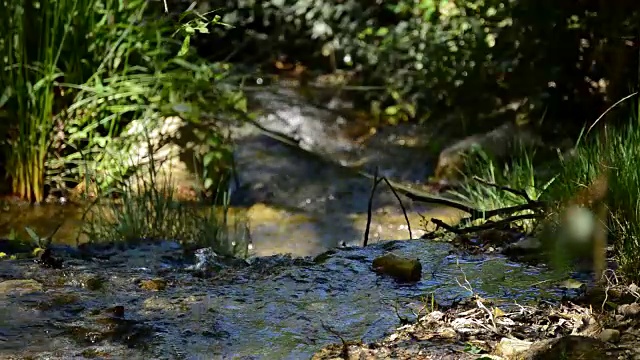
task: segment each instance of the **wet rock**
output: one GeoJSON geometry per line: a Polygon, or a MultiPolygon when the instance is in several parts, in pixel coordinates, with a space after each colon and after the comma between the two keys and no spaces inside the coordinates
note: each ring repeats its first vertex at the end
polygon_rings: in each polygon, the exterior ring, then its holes
{"type": "Polygon", "coordinates": [[[49,247],[39,252],[36,262],[46,268],[61,269],[63,262],[62,258],[54,257],[53,252],[49,247]]]}
{"type": "Polygon", "coordinates": [[[89,359],[98,359],[107,358],[111,357],[109,353],[98,349],[94,349],[92,348],[90,349],[86,349],[81,352],[82,357],[89,359]]]}
{"type": "Polygon", "coordinates": [[[373,269],[378,273],[389,275],[402,282],[415,282],[421,280],[422,270],[422,266],[418,259],[411,259],[400,257],[391,253],[389,253],[373,260],[373,269]]]}
{"type": "Polygon", "coordinates": [[[51,310],[64,308],[64,311],[71,313],[78,313],[84,310],[86,308],[80,303],[81,299],[77,294],[71,293],[59,293],[57,294],[53,294],[51,298],[40,302],[37,307],[40,310],[51,310]]]}
{"type": "Polygon", "coordinates": [[[249,98],[258,103],[262,109],[264,115],[258,117],[256,121],[267,130],[284,135],[297,142],[301,148],[310,151],[325,153],[338,150],[347,151],[352,150],[356,145],[343,135],[336,126],[330,127],[326,125],[326,119],[336,119],[336,114],[330,110],[322,109],[316,106],[310,105],[304,97],[293,89],[281,88],[276,91],[263,91],[250,94],[249,98]]]}
{"type": "Polygon", "coordinates": [[[219,271],[223,268],[223,264],[219,255],[211,248],[203,248],[195,251],[194,255],[196,259],[195,264],[187,267],[186,270],[195,272],[193,273],[200,276],[209,276],[219,271]]]}
{"type": "Polygon", "coordinates": [[[620,341],[620,337],[621,335],[619,330],[613,329],[605,329],[600,333],[599,338],[601,341],[606,342],[616,343],[620,341]]]}
{"type": "Polygon", "coordinates": [[[119,318],[123,318],[125,314],[125,310],[124,306],[120,305],[119,305],[106,309],[106,311],[105,311],[108,315],[119,318]]]}
{"type": "Polygon", "coordinates": [[[495,353],[500,356],[507,358],[514,358],[528,350],[532,346],[533,342],[510,338],[502,338],[496,348],[495,353]]]}
{"type": "Polygon", "coordinates": [[[542,248],[542,243],[536,238],[527,236],[513,243],[506,246],[503,251],[504,254],[510,256],[515,256],[530,255],[533,253],[539,252],[542,248]]]}
{"type": "Polygon", "coordinates": [[[0,282],[0,296],[21,296],[32,293],[39,292],[43,291],[43,285],[39,282],[35,280],[31,279],[24,279],[20,280],[8,280],[0,282]]]}
{"type": "Polygon", "coordinates": [[[621,305],[617,308],[617,312],[622,315],[626,317],[637,317],[640,312],[640,304],[636,303],[632,303],[630,304],[625,304],[621,305]]]}
{"type": "Polygon", "coordinates": [[[564,280],[559,283],[559,287],[563,289],[572,290],[586,290],[587,286],[585,283],[572,278],[570,278],[564,280]]]}
{"type": "Polygon", "coordinates": [[[84,285],[82,286],[90,290],[95,291],[101,290],[105,285],[107,283],[107,279],[101,276],[97,275],[89,275],[84,280],[82,284],[84,285]]]}
{"type": "Polygon", "coordinates": [[[99,274],[87,273],[79,274],[70,278],[70,279],[66,281],[66,285],[73,286],[81,287],[93,291],[97,291],[103,289],[105,285],[108,281],[105,277],[99,274]]]}
{"type": "Polygon", "coordinates": [[[255,266],[255,262],[261,262],[261,258],[256,258],[242,259],[218,254],[211,247],[198,249],[194,252],[195,264],[189,265],[185,267],[185,270],[192,272],[195,276],[202,277],[209,277],[219,273],[224,269],[238,269],[245,268],[249,266],[255,266]]]}
{"type": "Polygon", "coordinates": [[[618,357],[607,353],[607,345],[600,340],[589,337],[570,335],[558,338],[540,341],[535,343],[524,353],[517,358],[524,360],[540,360],[555,359],[578,360],[595,360],[616,359],[618,357]]]}
{"type": "Polygon", "coordinates": [[[145,311],[154,312],[160,311],[163,312],[173,311],[178,312],[180,308],[180,304],[177,304],[166,298],[162,297],[153,296],[143,300],[142,307],[145,311]]]}
{"type": "Polygon", "coordinates": [[[314,257],[313,262],[317,264],[321,264],[325,262],[333,256],[336,252],[336,250],[329,250],[314,257]]]}
{"type": "Polygon", "coordinates": [[[152,291],[160,291],[165,289],[167,285],[167,284],[166,280],[159,278],[155,278],[157,279],[143,280],[140,283],[140,287],[145,290],[152,291]]]}

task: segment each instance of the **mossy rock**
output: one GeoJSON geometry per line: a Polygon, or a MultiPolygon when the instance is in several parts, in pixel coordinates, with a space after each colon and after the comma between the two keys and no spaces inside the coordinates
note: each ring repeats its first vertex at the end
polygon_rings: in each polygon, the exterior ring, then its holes
{"type": "Polygon", "coordinates": [[[388,253],[373,260],[373,269],[378,273],[388,275],[393,277],[399,281],[404,282],[415,282],[420,281],[422,273],[422,266],[418,259],[410,259],[398,256],[392,253],[388,253]]]}

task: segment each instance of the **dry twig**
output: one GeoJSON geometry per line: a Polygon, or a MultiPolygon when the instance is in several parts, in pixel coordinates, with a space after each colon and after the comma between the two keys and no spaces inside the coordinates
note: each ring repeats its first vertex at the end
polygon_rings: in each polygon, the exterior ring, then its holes
{"type": "Polygon", "coordinates": [[[372,218],[372,214],[373,198],[375,194],[375,191],[378,185],[382,180],[378,178],[378,168],[376,167],[373,177],[373,183],[370,194],[368,202],[367,219],[364,236],[363,247],[367,247],[368,243],[370,228],[372,218]]]}
{"type": "Polygon", "coordinates": [[[407,224],[409,235],[409,239],[413,239],[411,227],[405,207],[396,190],[390,181],[385,177],[378,177],[378,168],[376,167],[373,177],[373,183],[368,202],[367,222],[365,230],[363,246],[366,247],[368,244],[368,239],[370,230],[370,226],[372,218],[373,197],[374,197],[376,188],[382,180],[386,183],[396,198],[402,210],[405,220],[407,224]]]}
{"type": "Polygon", "coordinates": [[[342,350],[341,355],[343,359],[350,359],[349,349],[348,346],[349,346],[346,340],[335,330],[331,328],[322,321],[321,320],[321,325],[324,330],[332,334],[340,339],[342,343],[342,350]]]}

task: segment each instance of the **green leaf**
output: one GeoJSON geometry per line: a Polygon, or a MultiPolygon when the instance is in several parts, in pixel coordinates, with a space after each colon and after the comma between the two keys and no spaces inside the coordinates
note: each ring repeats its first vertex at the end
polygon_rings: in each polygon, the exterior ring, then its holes
{"type": "Polygon", "coordinates": [[[206,178],[208,179],[205,179],[204,183],[204,187],[205,189],[209,189],[213,184],[213,180],[210,178],[206,178]]]}
{"type": "Polygon", "coordinates": [[[0,95],[0,108],[2,108],[11,97],[13,94],[13,89],[11,86],[7,86],[4,91],[2,95],[1,97],[0,95]]]}
{"type": "Polygon", "coordinates": [[[188,51],[190,46],[190,37],[191,36],[187,35],[184,40],[182,44],[181,48],[178,53],[178,56],[181,57],[187,54],[188,51]]]}
{"type": "Polygon", "coordinates": [[[393,116],[398,114],[399,110],[398,106],[390,106],[385,109],[385,114],[389,116],[393,116]]]}
{"type": "Polygon", "coordinates": [[[561,288],[572,289],[579,289],[587,285],[577,280],[569,278],[561,282],[559,285],[561,288]]]}
{"type": "Polygon", "coordinates": [[[216,155],[216,153],[214,152],[210,152],[206,154],[203,159],[203,165],[204,167],[208,167],[211,162],[215,159],[216,155]]]}
{"type": "Polygon", "coordinates": [[[385,36],[389,33],[389,29],[386,27],[382,27],[378,29],[376,33],[377,36],[385,36]]]}
{"type": "Polygon", "coordinates": [[[31,238],[37,245],[40,241],[40,238],[35,231],[31,228],[27,226],[25,229],[28,234],[31,238]]]}

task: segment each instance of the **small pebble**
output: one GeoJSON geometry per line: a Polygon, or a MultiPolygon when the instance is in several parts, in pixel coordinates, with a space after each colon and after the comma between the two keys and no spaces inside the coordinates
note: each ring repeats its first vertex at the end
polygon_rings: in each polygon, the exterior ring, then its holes
{"type": "Polygon", "coordinates": [[[634,317],[640,314],[640,304],[636,303],[632,303],[630,304],[624,304],[619,306],[617,310],[619,314],[623,315],[626,317],[634,317]]]}
{"type": "Polygon", "coordinates": [[[615,329],[605,329],[600,333],[599,337],[601,341],[606,342],[617,343],[620,339],[620,331],[619,331],[615,329]]]}

